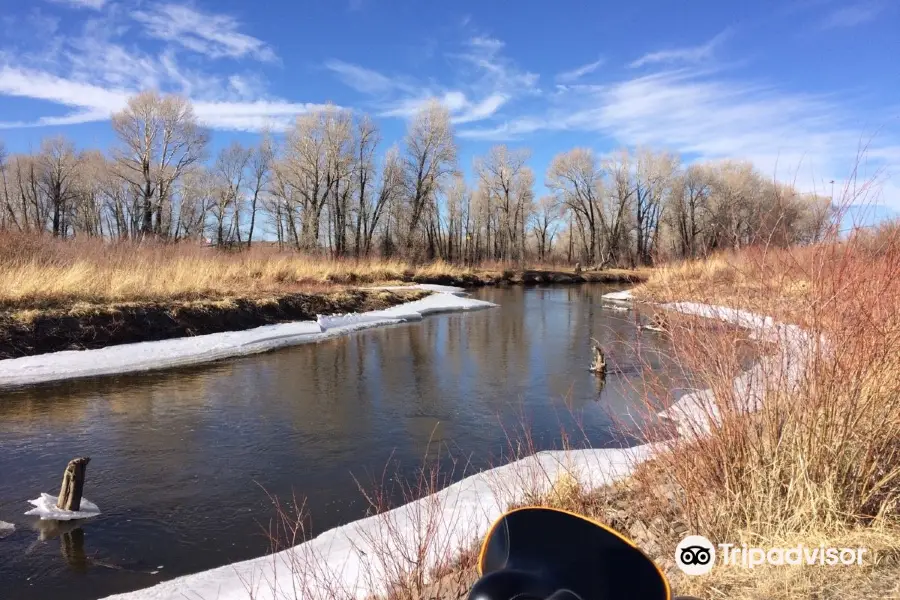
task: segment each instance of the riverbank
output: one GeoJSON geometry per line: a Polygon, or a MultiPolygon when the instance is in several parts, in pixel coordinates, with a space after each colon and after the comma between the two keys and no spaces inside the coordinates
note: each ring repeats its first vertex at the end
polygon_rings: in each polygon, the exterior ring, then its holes
{"type": "Polygon", "coordinates": [[[432,292],[419,289],[389,291],[388,290],[345,290],[308,294],[301,293],[267,297],[231,297],[214,300],[203,299],[191,301],[114,303],[103,305],[75,305],[71,307],[23,310],[0,313],[0,360],[71,350],[90,350],[127,344],[165,340],[234,331],[243,331],[262,326],[295,321],[314,321],[318,315],[335,315],[381,310],[423,298],[432,292]]]}
{"type": "Polygon", "coordinates": [[[677,406],[703,416],[699,423],[679,423],[680,436],[655,456],[653,476],[640,475],[644,485],[666,483],[682,490],[678,507],[695,531],[716,542],[770,548],[821,547],[869,549],[870,559],[856,568],[773,566],[716,568],[704,577],[675,576],[673,583],[680,592],[701,597],[758,598],[852,598],[891,597],[900,591],[896,583],[900,573],[900,451],[900,358],[894,350],[900,341],[900,242],[896,229],[871,237],[784,249],[758,248],[660,268],[632,293],[637,301],[687,308],[702,317],[731,313],[744,315],[750,339],[766,341],[770,352],[749,371],[741,369],[733,341],[679,319],[670,319],[669,334],[681,362],[711,387],[677,406]],[[771,348],[786,348],[786,354],[771,353],[771,348]],[[769,317],[754,322],[753,313],[769,317]]]}
{"type": "MultiPolygon", "coordinates": [[[[420,297],[416,300],[408,300],[385,309],[339,315],[316,315],[315,319],[267,325],[241,331],[230,331],[155,341],[116,345],[78,351],[64,351],[0,360],[0,389],[9,388],[96,376],[113,375],[196,365],[239,356],[245,356],[301,344],[312,343],[368,328],[421,320],[426,315],[444,312],[467,311],[496,307],[493,303],[466,297],[462,289],[443,286],[421,285],[410,288],[412,293],[420,297]]],[[[374,289],[365,293],[395,301],[403,299],[403,293],[374,289]]]]}
{"type": "MultiPolygon", "coordinates": [[[[680,359],[711,387],[678,397],[671,392],[664,415],[674,420],[678,435],[653,444],[648,461],[636,465],[625,478],[598,489],[566,471],[542,494],[524,493],[525,504],[562,508],[590,516],[631,536],[669,576],[674,593],[706,598],[855,600],[896,596],[900,589],[900,523],[897,519],[900,481],[897,446],[900,405],[897,401],[900,367],[893,349],[898,341],[898,253],[873,254],[850,247],[845,255],[825,247],[771,253],[759,264],[748,258],[681,265],[660,272],[631,292],[608,294],[604,301],[627,304],[633,297],[667,312],[666,330],[680,359]],[[814,565],[759,565],[752,569],[720,561],[707,576],[689,578],[674,567],[674,547],[688,534],[700,534],[716,543],[772,549],[865,548],[866,560],[849,568],[814,565]],[[710,319],[728,321],[743,328],[746,338],[765,343],[766,352],[750,370],[742,370],[733,337],[705,324],[710,319]],[[809,330],[746,310],[752,305],[803,322],[809,330]],[[798,271],[791,277],[778,277],[787,264],[798,271]],[[821,315],[825,307],[838,312],[821,315]]],[[[382,598],[459,598],[477,576],[470,549],[461,554],[466,564],[442,574],[421,593],[412,593],[402,581],[382,598]]]]}
{"type": "Polygon", "coordinates": [[[244,330],[271,324],[314,319],[319,315],[336,315],[384,309],[423,297],[428,291],[364,289],[373,286],[432,284],[469,288],[497,285],[533,285],[593,283],[626,284],[646,280],[648,271],[608,270],[575,272],[571,269],[544,268],[513,269],[498,265],[462,266],[438,261],[419,266],[397,260],[335,260],[262,246],[245,252],[230,252],[189,244],[167,245],[105,242],[93,239],[60,241],[47,236],[0,235],[0,360],[66,350],[96,349],[108,346],[244,330]]]}
{"type": "MultiPolygon", "coordinates": [[[[278,532],[301,532],[301,538],[280,539],[288,545],[275,554],[164,582],[154,587],[110,598],[137,600],[151,600],[183,596],[240,600],[270,598],[455,598],[473,579],[472,549],[493,521],[510,507],[526,504],[543,504],[577,509],[615,524],[634,537],[672,576],[674,566],[668,541],[692,526],[678,500],[682,490],[656,478],[648,490],[640,473],[654,471],[646,462],[668,450],[666,442],[655,442],[624,449],[572,449],[537,453],[466,478],[442,489],[435,488],[436,475],[425,471],[416,491],[423,496],[406,505],[333,529],[301,544],[303,519],[285,518],[278,532]],[[668,506],[668,513],[661,511],[660,497],[668,506]],[[665,520],[664,513],[677,517],[665,520]]],[[[692,395],[668,408],[668,416],[687,424],[703,420],[706,415],[693,409],[692,395]]],[[[745,315],[724,311],[715,316],[746,326],[759,325],[764,319],[743,320],[745,315]]],[[[671,306],[678,312],[685,307],[671,306]]]]}

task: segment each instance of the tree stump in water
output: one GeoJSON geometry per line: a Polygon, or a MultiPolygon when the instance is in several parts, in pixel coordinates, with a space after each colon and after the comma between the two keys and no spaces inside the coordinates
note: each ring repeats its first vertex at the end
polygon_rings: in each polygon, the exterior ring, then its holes
{"type": "Polygon", "coordinates": [[[590,370],[601,377],[605,377],[606,373],[606,362],[604,353],[598,341],[591,337],[593,344],[593,358],[590,370]]]}
{"type": "Polygon", "coordinates": [[[90,457],[80,457],[71,460],[66,467],[57,503],[57,507],[62,510],[73,511],[79,511],[82,498],[87,466],[90,460],[90,457]]]}

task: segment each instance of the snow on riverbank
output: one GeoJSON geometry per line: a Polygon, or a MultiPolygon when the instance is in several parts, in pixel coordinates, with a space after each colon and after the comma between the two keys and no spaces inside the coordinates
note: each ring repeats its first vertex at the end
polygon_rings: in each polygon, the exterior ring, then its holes
{"type": "Polygon", "coordinates": [[[0,389],[12,387],[87,377],[129,373],[194,365],[229,358],[265,352],[284,347],[319,341],[365,328],[421,320],[424,315],[455,311],[464,311],[494,307],[493,303],[460,296],[462,289],[445,286],[416,285],[402,289],[422,289],[436,292],[423,299],[406,303],[384,310],[352,315],[321,317],[316,321],[303,321],[265,326],[243,331],[219,333],[160,341],[118,345],[94,350],[58,352],[12,359],[0,360],[0,389]]]}
{"type": "MultiPolygon", "coordinates": [[[[751,339],[772,344],[773,353],[762,355],[752,368],[733,380],[733,398],[739,402],[734,408],[746,414],[759,410],[765,393],[766,382],[778,381],[785,391],[789,391],[802,378],[806,362],[817,340],[798,326],[782,324],[767,316],[762,316],[743,310],[697,303],[682,302],[662,305],[664,309],[733,324],[747,330],[751,339]]],[[[680,436],[690,436],[709,432],[710,420],[718,420],[719,413],[712,391],[706,389],[687,394],[660,415],[674,421],[680,436]]]]}
{"type": "Polygon", "coordinates": [[[439,560],[470,548],[513,501],[521,500],[522,490],[544,491],[564,473],[570,473],[581,482],[596,487],[624,478],[631,472],[633,465],[649,458],[651,447],[647,445],[626,449],[609,449],[545,452],[471,476],[434,494],[381,515],[366,518],[328,531],[308,542],[278,553],[167,581],[150,588],[108,597],[108,600],[166,600],[180,598],[211,600],[278,600],[296,599],[315,600],[333,598],[340,592],[340,597],[364,598],[382,594],[389,575],[379,557],[393,557],[388,564],[401,563],[403,556],[415,556],[421,539],[432,539],[425,560],[429,567],[436,566],[439,560]]]}
{"type": "Polygon", "coordinates": [[[613,302],[618,302],[629,303],[633,301],[633,296],[631,290],[622,290],[624,291],[612,292],[601,295],[601,299],[613,302]]]}
{"type": "MultiPolygon", "coordinates": [[[[111,597],[107,600],[164,600],[182,598],[229,600],[320,599],[336,597],[364,598],[382,594],[389,575],[379,557],[415,556],[419,541],[430,537],[432,541],[426,554],[426,567],[434,566],[439,560],[471,548],[510,503],[521,500],[525,492],[545,492],[561,475],[570,474],[587,487],[598,487],[629,476],[636,464],[650,459],[655,449],[652,443],[627,449],[592,449],[573,451],[545,452],[464,479],[435,494],[380,515],[353,522],[324,533],[310,541],[271,556],[262,557],[171,580],[146,589],[111,597]]],[[[751,328],[751,336],[778,341],[779,351],[761,361],[765,369],[780,360],[789,362],[787,372],[798,378],[803,362],[792,361],[810,340],[797,328],[775,324],[771,319],[744,312],[696,304],[666,305],[667,309],[721,319],[751,328]]],[[[699,410],[703,399],[711,398],[709,391],[688,394],[663,414],[686,428],[708,413],[699,410]]],[[[761,379],[745,375],[735,380],[736,389],[752,400],[761,396],[761,379]]],[[[618,302],[630,302],[630,294],[616,293],[618,302]]]]}

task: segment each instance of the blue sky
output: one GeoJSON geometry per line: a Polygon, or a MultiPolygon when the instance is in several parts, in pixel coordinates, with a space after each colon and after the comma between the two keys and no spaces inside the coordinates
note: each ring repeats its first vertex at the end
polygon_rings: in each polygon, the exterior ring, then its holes
{"type": "Polygon", "coordinates": [[[386,144],[401,139],[409,115],[430,96],[442,99],[454,117],[463,169],[495,143],[530,147],[539,187],[550,158],[558,151],[584,145],[603,153],[620,146],[646,145],[678,152],[684,159],[748,158],[764,171],[808,190],[830,193],[830,180],[845,181],[863,144],[868,148],[860,179],[878,179],[884,204],[900,209],[900,2],[889,0],[636,1],[617,3],[573,1],[467,2],[340,0],[334,2],[202,0],[182,4],[136,0],[0,0],[0,137],[10,151],[28,151],[44,136],[65,132],[82,147],[107,147],[114,141],[107,118],[131,93],[147,87],[189,95],[201,120],[212,129],[215,148],[236,139],[251,143],[261,128],[284,129],[297,114],[329,102],[377,116],[386,144]]]}

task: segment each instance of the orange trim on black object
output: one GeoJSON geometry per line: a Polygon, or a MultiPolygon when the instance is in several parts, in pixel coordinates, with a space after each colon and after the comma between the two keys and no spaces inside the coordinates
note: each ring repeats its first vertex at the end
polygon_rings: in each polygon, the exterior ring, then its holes
{"type": "MultiPolygon", "coordinates": [[[[585,516],[568,510],[553,508],[542,506],[528,506],[518,508],[505,512],[493,523],[484,537],[482,543],[479,553],[477,567],[478,575],[483,577],[483,563],[488,541],[494,531],[506,516],[520,511],[538,509],[559,512],[575,517],[588,522],[612,534],[630,546],[636,549],[646,556],[642,550],[634,542],[617,531],[595,520],[585,516]]],[[[666,600],[671,600],[671,589],[667,578],[654,561],[647,557],[647,560],[653,565],[664,584],[666,595],[666,600]]]]}

